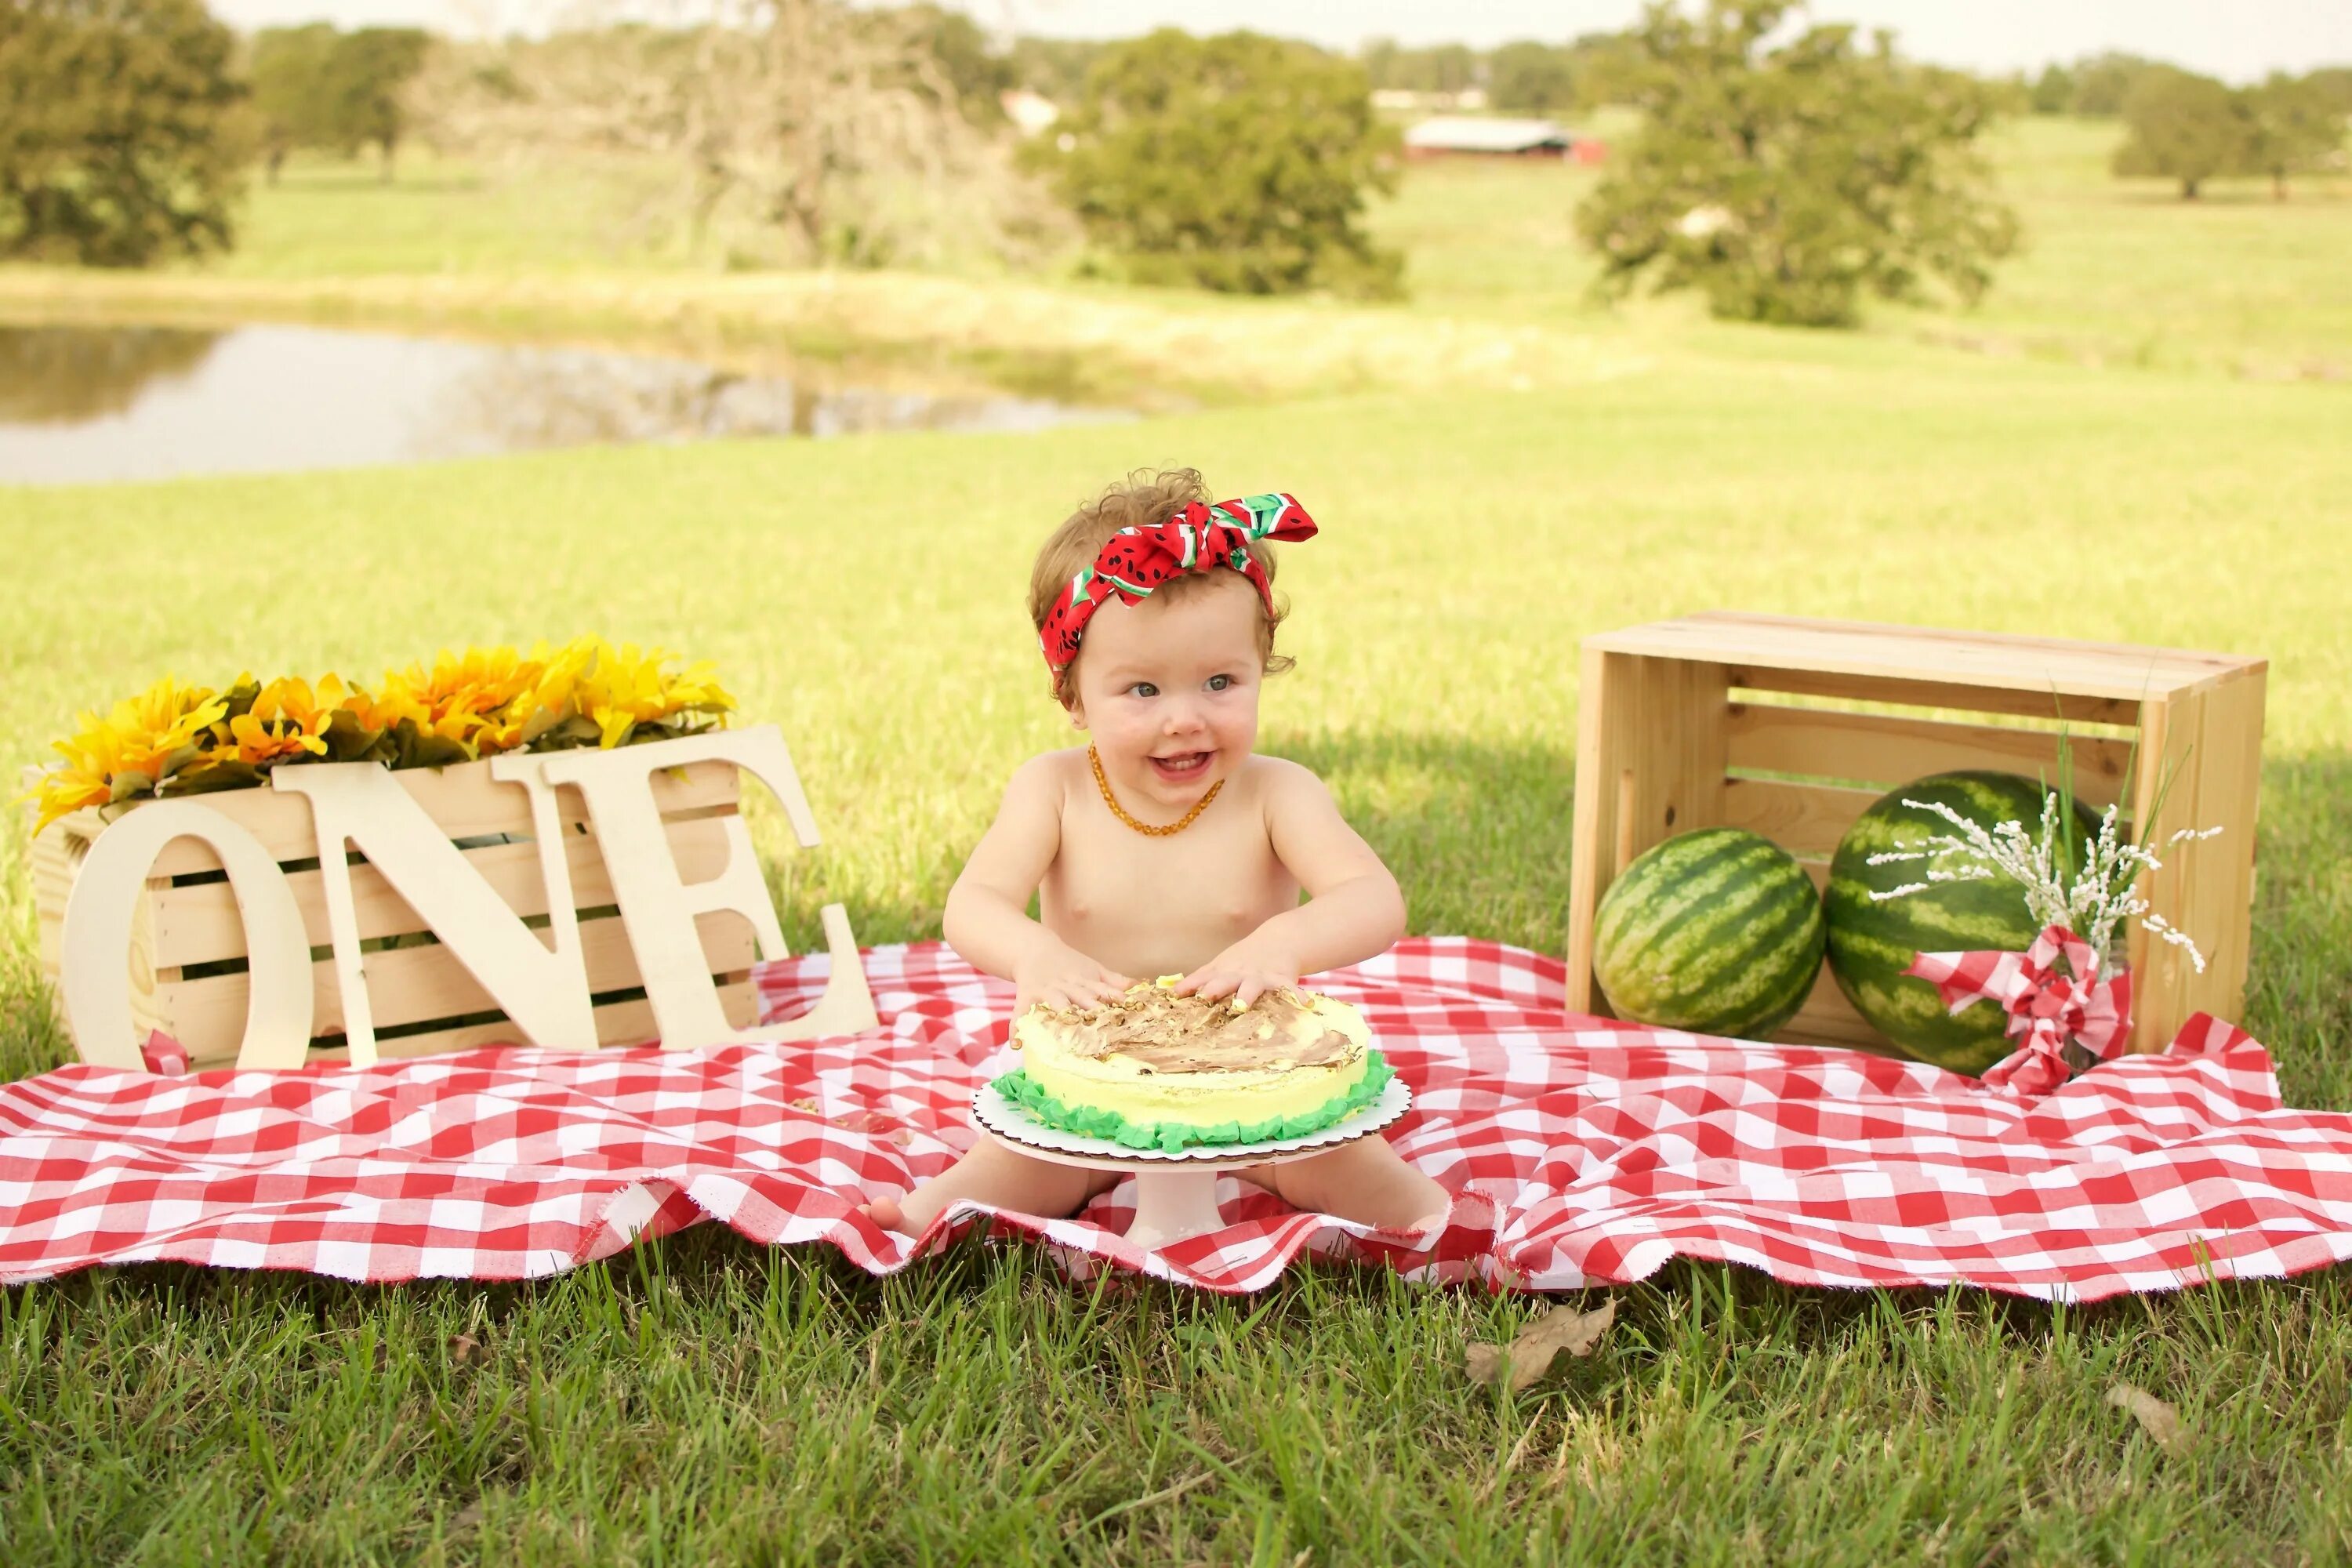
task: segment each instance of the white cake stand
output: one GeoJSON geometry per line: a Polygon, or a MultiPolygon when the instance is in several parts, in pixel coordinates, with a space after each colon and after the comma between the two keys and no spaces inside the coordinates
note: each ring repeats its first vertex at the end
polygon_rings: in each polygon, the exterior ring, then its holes
{"type": "Polygon", "coordinates": [[[1137,1206],[1125,1238],[1149,1251],[1223,1227],[1214,1194],[1220,1173],[1320,1152],[1380,1131],[1404,1115],[1412,1101],[1402,1080],[1392,1078],[1370,1105],[1330,1127],[1296,1138],[1242,1144],[1198,1147],[1173,1153],[1130,1148],[1108,1140],[1061,1131],[1039,1123],[990,1084],[974,1093],[972,1116],[984,1132],[1025,1154],[1061,1164],[1133,1174],[1137,1180],[1137,1206]]]}

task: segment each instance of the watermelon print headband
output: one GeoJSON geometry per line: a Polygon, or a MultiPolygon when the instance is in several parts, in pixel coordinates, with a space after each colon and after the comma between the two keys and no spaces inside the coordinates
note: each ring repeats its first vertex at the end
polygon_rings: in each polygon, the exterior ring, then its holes
{"type": "Polygon", "coordinates": [[[1295,499],[1286,493],[1270,493],[1209,504],[1193,501],[1157,526],[1123,528],[1107,542],[1090,566],[1081,569],[1057,596],[1040,630],[1041,648],[1056,676],[1075,661],[1085,627],[1097,609],[1114,595],[1130,605],[1141,602],[1160,586],[1191,571],[1226,565],[1245,574],[1272,615],[1272,591],[1263,559],[1252,553],[1248,545],[1261,540],[1297,542],[1313,538],[1318,528],[1295,499]]]}

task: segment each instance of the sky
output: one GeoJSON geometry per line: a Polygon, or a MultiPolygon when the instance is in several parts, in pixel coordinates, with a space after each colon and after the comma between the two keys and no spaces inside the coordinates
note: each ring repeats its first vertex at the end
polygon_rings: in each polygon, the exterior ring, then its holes
{"type": "MultiPolygon", "coordinates": [[[[2027,70],[2106,49],[2149,56],[2242,83],[2279,69],[2300,72],[2322,64],[2352,64],[2352,0],[1816,0],[1814,17],[1893,29],[1903,52],[1914,58],[1991,73],[2027,70]]],[[[1621,28],[1639,16],[1639,0],[949,0],[992,27],[1061,37],[1114,38],[1175,24],[1200,34],[1245,26],[1349,49],[1375,36],[1413,44],[1459,41],[1484,47],[1521,37],[1563,40],[1583,32],[1621,28]]],[[[346,26],[400,22],[465,33],[530,26],[561,0],[208,0],[215,13],[241,28],[324,19],[346,26]]]]}

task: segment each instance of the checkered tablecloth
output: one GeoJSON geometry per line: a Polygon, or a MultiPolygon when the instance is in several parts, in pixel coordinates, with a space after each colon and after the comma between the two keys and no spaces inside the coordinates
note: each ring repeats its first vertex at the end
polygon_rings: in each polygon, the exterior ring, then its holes
{"type": "MultiPolygon", "coordinates": [[[[1448,1225],[1431,1237],[1380,1236],[1224,1181],[1225,1229],[1147,1256],[1122,1240],[1131,1183],[1067,1219],[997,1215],[998,1226],[1041,1238],[1081,1273],[1105,1263],[1216,1290],[1256,1289],[1308,1250],[1381,1259],[1420,1277],[1547,1289],[1644,1277],[1675,1255],[1751,1265],[1791,1284],[1851,1286],[1969,1283],[2035,1296],[2086,1300],[2221,1277],[2284,1275],[2352,1257],[2352,1116],[2283,1109],[2267,1053],[2238,1030],[2203,1019],[2164,1055],[2112,1062],[2043,1099],[2008,1098],[1929,1067],[1832,1050],[1754,1045],[1605,1023],[1562,1014],[1557,963],[1496,943],[1437,937],[1314,982],[1362,1008],[1417,1103],[1391,1138],[1456,1197],[1448,1225]]],[[[968,1100],[1003,1037],[1010,989],[924,943],[867,954],[883,1028],[816,1044],[572,1054],[497,1048],[371,1068],[170,1077],[77,1065],[0,1088],[0,1281],[35,1280],[93,1264],[150,1259],[306,1269],[360,1280],[543,1276],[708,1217],[767,1244],[826,1242],[876,1273],[907,1267],[926,1247],[875,1229],[853,1206],[942,1168],[971,1141],[968,1100]]],[[[760,981],[772,1016],[813,1004],[826,977],[822,955],[767,967],[760,981]]]]}

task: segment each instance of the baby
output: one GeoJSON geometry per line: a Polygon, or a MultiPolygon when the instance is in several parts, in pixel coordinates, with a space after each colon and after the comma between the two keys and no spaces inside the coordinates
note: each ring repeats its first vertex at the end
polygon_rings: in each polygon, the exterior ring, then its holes
{"type": "MultiPolygon", "coordinates": [[[[1307,540],[1317,527],[1289,496],[1265,494],[1209,507],[1200,474],[1189,469],[1129,479],[1066,521],[1039,551],[1029,596],[1055,698],[1092,744],[1035,757],[1013,773],[997,815],[952,889],[943,914],[947,942],[971,964],[1015,983],[1015,1016],[1035,1004],[1061,1009],[1105,1001],[1141,979],[1179,973],[1181,992],[1250,1003],[1264,993],[1382,952],[1404,933],[1405,910],[1394,879],[1307,768],[1254,752],[1263,679],[1291,662],[1275,654],[1274,540],[1307,540]]],[[[1241,1173],[1294,1205],[1391,1229],[1413,1229],[1447,1213],[1444,1190],[1404,1163],[1383,1139],[1370,1136],[1316,1155],[1241,1173]]],[[[967,1198],[1038,1216],[1069,1215],[1118,1177],[1032,1158],[985,1136],[950,1169],[898,1202],[877,1200],[866,1211],[880,1224],[917,1235],[952,1203],[967,1198]]]]}

